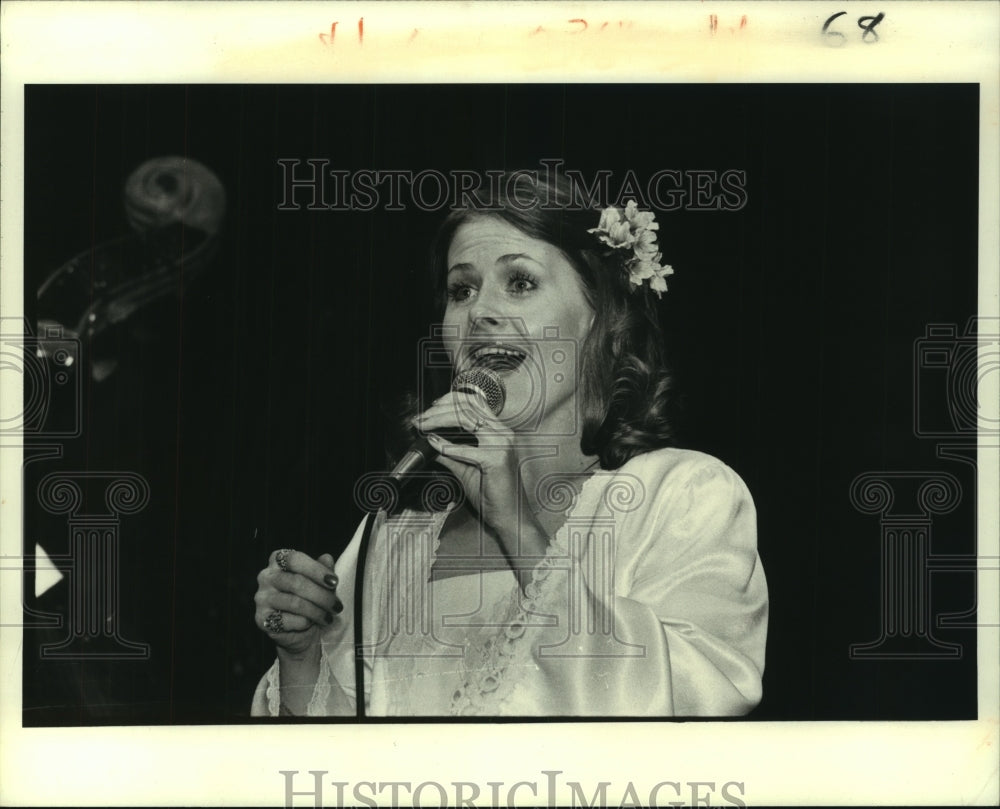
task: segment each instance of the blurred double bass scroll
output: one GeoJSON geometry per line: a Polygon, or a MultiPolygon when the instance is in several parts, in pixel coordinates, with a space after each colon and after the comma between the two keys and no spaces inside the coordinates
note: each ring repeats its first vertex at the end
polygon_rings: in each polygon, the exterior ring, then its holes
{"type": "MultiPolygon", "coordinates": [[[[226,193],[220,180],[209,168],[190,158],[168,156],[149,159],[132,172],[124,186],[124,210],[133,232],[94,246],[70,259],[46,278],[37,291],[38,334],[79,340],[96,382],[112,375],[118,364],[111,336],[121,327],[139,322],[153,303],[180,292],[208,268],[217,251],[226,205],[226,193]]],[[[61,347],[58,340],[39,340],[39,353],[54,358],[61,347]]]]}

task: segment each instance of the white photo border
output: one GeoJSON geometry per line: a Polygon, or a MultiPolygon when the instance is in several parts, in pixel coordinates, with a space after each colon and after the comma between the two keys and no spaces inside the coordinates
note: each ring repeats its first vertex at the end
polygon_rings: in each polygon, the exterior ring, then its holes
{"type": "MultiPolygon", "coordinates": [[[[971,82],[980,85],[979,315],[997,318],[1000,216],[1000,86],[1000,6],[994,3],[836,2],[568,3],[148,3],[4,2],[2,12],[2,283],[0,315],[21,317],[23,286],[23,86],[34,83],[161,83],[612,82],[971,82]],[[857,28],[842,47],[828,47],[819,33],[824,20],[841,10],[851,19],[884,11],[878,45],[862,42],[857,28]],[[334,53],[322,37],[336,18],[365,20],[364,48],[347,37],[334,53]],[[629,27],[611,26],[602,40],[567,23],[572,19],[630,20],[629,27]]],[[[481,724],[450,734],[446,725],[373,724],[25,729],[21,727],[20,599],[12,587],[0,592],[0,800],[7,804],[140,805],[276,805],[285,801],[285,777],[278,771],[326,771],[325,781],[473,782],[489,796],[489,783],[545,782],[545,771],[560,771],[556,804],[567,804],[566,781],[580,781],[591,795],[598,781],[635,784],[640,795],[659,781],[740,783],[744,804],[996,804],[998,796],[998,576],[995,563],[979,570],[979,720],[962,722],[481,724]]],[[[980,441],[978,526],[980,558],[999,558],[997,449],[980,441]]],[[[4,447],[0,472],[2,558],[20,557],[20,450],[4,447]]],[[[22,390],[6,381],[0,396],[19,403],[22,390]]],[[[549,799],[524,788],[515,802],[528,804],[549,799]]],[[[998,391],[988,390],[981,406],[996,415],[998,391]]],[[[334,806],[335,792],[329,785],[325,803],[334,806]]],[[[312,805],[312,797],[299,796],[296,805],[312,805]]]]}

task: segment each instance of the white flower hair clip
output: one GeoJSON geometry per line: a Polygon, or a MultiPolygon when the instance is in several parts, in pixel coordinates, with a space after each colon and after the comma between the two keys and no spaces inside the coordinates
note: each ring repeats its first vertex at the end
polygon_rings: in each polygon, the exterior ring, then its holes
{"type": "Polygon", "coordinates": [[[633,291],[648,280],[650,288],[661,298],[661,293],[667,291],[666,276],[674,274],[671,265],[661,265],[656,232],[660,228],[652,212],[640,212],[635,201],[628,201],[624,210],[624,218],[620,209],[614,206],[607,207],[602,211],[598,227],[589,229],[588,233],[597,234],[600,241],[615,249],[632,249],[633,255],[623,262],[633,291]]]}

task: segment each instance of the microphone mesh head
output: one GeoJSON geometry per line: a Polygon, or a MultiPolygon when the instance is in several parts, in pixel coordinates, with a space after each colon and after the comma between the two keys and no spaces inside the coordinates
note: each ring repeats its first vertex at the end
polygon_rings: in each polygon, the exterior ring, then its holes
{"type": "Polygon", "coordinates": [[[452,385],[452,392],[479,393],[485,396],[488,406],[494,415],[499,415],[505,405],[506,393],[504,385],[500,377],[495,372],[483,367],[475,367],[461,372],[455,376],[452,385]]]}

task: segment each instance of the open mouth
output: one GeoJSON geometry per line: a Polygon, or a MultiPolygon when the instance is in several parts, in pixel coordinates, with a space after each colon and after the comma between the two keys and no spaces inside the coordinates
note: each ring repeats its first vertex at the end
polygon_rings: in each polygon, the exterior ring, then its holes
{"type": "Polygon", "coordinates": [[[468,366],[484,367],[495,372],[515,371],[527,358],[527,351],[516,346],[497,342],[488,344],[480,344],[471,348],[467,354],[467,362],[468,366]]]}

